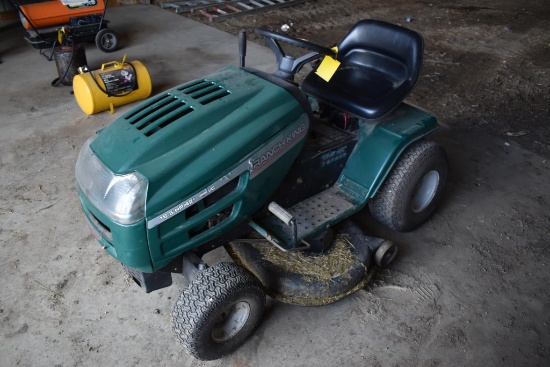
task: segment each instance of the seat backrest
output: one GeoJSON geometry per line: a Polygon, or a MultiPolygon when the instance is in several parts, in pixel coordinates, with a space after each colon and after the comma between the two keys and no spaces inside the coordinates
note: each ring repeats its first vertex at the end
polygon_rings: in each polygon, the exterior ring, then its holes
{"type": "Polygon", "coordinates": [[[423,53],[423,38],[419,33],[399,26],[376,20],[362,20],[355,25],[338,45],[338,58],[344,65],[364,67],[378,71],[394,82],[400,84],[405,81],[414,86],[418,80],[421,72],[423,53]]]}

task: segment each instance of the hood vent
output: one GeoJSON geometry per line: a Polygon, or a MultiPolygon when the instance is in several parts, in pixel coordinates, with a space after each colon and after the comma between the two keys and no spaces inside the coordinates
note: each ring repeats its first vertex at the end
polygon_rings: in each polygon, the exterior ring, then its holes
{"type": "Polygon", "coordinates": [[[143,131],[145,136],[150,136],[184,116],[194,111],[194,109],[182,100],[170,94],[166,94],[155,97],[124,117],[130,124],[135,126],[138,130],[143,131]]]}
{"type": "Polygon", "coordinates": [[[153,127],[147,131],[145,133],[146,136],[150,136],[169,125],[177,120],[190,113],[194,111],[193,107],[187,106],[183,106],[183,107],[179,109],[179,110],[169,117],[156,126],[153,127]]]}
{"type": "Polygon", "coordinates": [[[169,94],[165,94],[163,95],[159,95],[152,98],[140,105],[136,108],[131,111],[123,117],[133,125],[140,121],[144,117],[149,114],[153,113],[157,111],[166,105],[173,101],[174,97],[169,94]]]}
{"type": "Polygon", "coordinates": [[[230,94],[230,92],[222,86],[210,81],[203,79],[178,87],[177,90],[188,95],[192,98],[196,100],[203,105],[206,105],[212,102],[220,99],[230,94]]]}
{"type": "Polygon", "coordinates": [[[164,94],[156,96],[145,102],[124,116],[124,119],[134,126],[146,136],[150,136],[186,115],[196,110],[190,104],[192,99],[202,105],[206,105],[231,94],[229,91],[216,83],[202,79],[181,86],[164,94]]]}

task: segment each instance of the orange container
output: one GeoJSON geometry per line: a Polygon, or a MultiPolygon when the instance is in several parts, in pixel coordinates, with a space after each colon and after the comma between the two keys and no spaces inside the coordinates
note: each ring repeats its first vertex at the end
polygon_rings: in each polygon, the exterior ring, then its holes
{"type": "MultiPolygon", "coordinates": [[[[21,12],[28,18],[37,29],[59,25],[68,24],[71,17],[98,14],[102,14],[105,6],[104,0],[82,0],[82,4],[64,5],[60,0],[52,1],[32,4],[22,5],[20,7],[21,12]]],[[[25,29],[32,29],[31,25],[23,15],[20,15],[21,21],[25,29]]]]}

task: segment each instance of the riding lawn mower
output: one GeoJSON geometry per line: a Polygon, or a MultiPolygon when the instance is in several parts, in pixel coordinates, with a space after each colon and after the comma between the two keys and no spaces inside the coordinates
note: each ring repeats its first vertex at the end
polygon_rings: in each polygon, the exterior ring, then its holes
{"type": "Polygon", "coordinates": [[[241,67],[229,66],[205,77],[182,84],[145,101],[90,138],[81,149],[76,166],[78,193],[88,224],[100,244],[147,293],[172,285],[172,274],[183,274],[189,283],[172,309],[172,331],[189,354],[201,360],[214,360],[234,351],[247,340],[261,319],[267,295],[283,302],[307,306],[330,304],[365,286],[377,267],[387,267],[396,256],[397,245],[387,240],[368,236],[350,217],[368,207],[374,218],[394,231],[410,231],[426,221],[441,199],[448,171],[447,155],[441,147],[425,138],[439,127],[435,117],[403,101],[419,81],[423,56],[423,39],[417,32],[381,21],[365,20],[356,23],[334,49],[261,28],[255,30],[275,54],[277,70],[271,74],[245,66],[246,34],[240,33],[241,67]],[[223,245],[234,261],[208,265],[202,256],[223,245]],[[286,54],[281,43],[312,51],[298,58],[286,54]],[[295,80],[295,74],[307,64],[313,69],[299,85],[295,80]]]}

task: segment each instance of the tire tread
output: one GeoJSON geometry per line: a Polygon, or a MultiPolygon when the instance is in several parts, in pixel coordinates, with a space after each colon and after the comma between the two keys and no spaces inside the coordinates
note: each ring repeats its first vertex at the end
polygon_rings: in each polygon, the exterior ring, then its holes
{"type": "MultiPolygon", "coordinates": [[[[217,354],[222,349],[205,351],[201,342],[201,335],[205,326],[218,305],[223,304],[234,292],[245,291],[259,292],[263,296],[262,311],[265,303],[265,293],[255,278],[243,268],[233,263],[220,263],[199,273],[191,283],[188,288],[184,290],[174,305],[172,312],[172,330],[177,340],[190,355],[201,360],[217,359],[231,352],[231,350],[217,354]]],[[[254,329],[255,324],[247,334],[242,336],[243,342],[254,329]]]]}
{"type": "MultiPolygon", "coordinates": [[[[421,223],[410,223],[402,214],[400,208],[402,204],[404,194],[413,179],[414,174],[427,162],[443,160],[446,166],[447,159],[445,151],[437,144],[431,141],[422,139],[414,143],[404,152],[399,160],[374,198],[369,203],[369,208],[374,218],[382,224],[391,229],[399,231],[407,231],[413,229],[421,223]]],[[[446,176],[446,169],[445,176],[440,183],[439,193],[444,185],[446,176]]],[[[435,194],[434,202],[437,202],[439,194],[435,194]]],[[[425,216],[426,218],[433,211],[433,207],[425,216]]]]}

